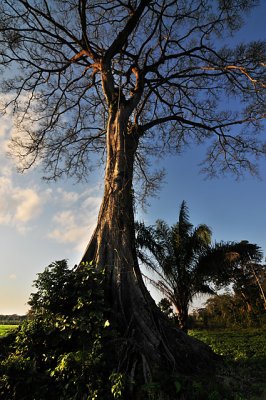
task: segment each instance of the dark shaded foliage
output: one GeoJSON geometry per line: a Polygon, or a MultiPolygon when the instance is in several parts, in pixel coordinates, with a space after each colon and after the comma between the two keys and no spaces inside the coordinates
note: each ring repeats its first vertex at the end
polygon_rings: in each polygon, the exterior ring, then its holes
{"type": "Polygon", "coordinates": [[[188,309],[193,297],[198,293],[203,293],[214,294],[212,288],[208,285],[209,273],[208,269],[204,269],[202,261],[208,253],[211,247],[211,230],[206,224],[201,224],[194,228],[189,219],[188,209],[184,200],[181,205],[177,223],[169,227],[164,221],[158,220],[155,226],[146,226],[142,223],[136,223],[136,242],[138,250],[138,257],[145,266],[155,272],[155,279],[148,278],[151,283],[175,306],[181,329],[187,332],[188,309]]]}
{"type": "Polygon", "coordinates": [[[107,354],[103,349],[106,339],[111,340],[109,333],[109,324],[105,317],[103,290],[104,272],[96,270],[92,265],[85,265],[77,270],[68,270],[66,261],[59,261],[50,265],[44,272],[39,274],[35,284],[37,292],[31,295],[29,303],[31,307],[30,319],[22,324],[19,329],[1,340],[0,389],[1,399],[28,400],[82,399],[87,398],[111,398],[111,383],[108,379],[112,371],[113,364],[112,347],[108,353],[110,357],[107,364],[107,354]]]}

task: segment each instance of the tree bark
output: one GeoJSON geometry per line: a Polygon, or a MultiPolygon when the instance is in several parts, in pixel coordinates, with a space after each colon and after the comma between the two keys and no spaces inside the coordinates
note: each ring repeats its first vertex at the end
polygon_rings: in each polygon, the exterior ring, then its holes
{"type": "MultiPolygon", "coordinates": [[[[158,309],[144,284],[138,263],[135,246],[134,217],[134,198],[132,188],[134,158],[138,143],[138,134],[130,126],[129,118],[130,114],[125,101],[120,100],[109,106],[109,117],[107,131],[107,153],[104,194],[98,218],[97,226],[83,257],[81,261],[93,261],[98,268],[105,268],[106,274],[106,300],[111,311],[110,321],[123,337],[117,349],[118,369],[127,373],[134,381],[136,373],[140,376],[141,370],[142,382],[148,382],[152,380],[154,369],[170,368],[183,373],[199,371],[211,365],[214,356],[207,346],[173,327],[158,309]]],[[[135,392],[134,398],[138,398],[135,392]]]]}
{"type": "Polygon", "coordinates": [[[179,303],[175,302],[174,304],[177,312],[179,327],[183,332],[187,333],[188,331],[188,308],[187,304],[182,305],[179,303]]]}
{"type": "Polygon", "coordinates": [[[262,301],[263,301],[263,305],[265,311],[266,309],[266,296],[264,292],[263,288],[261,284],[258,276],[255,270],[253,265],[251,264],[252,273],[253,273],[255,280],[258,286],[262,301]]]}

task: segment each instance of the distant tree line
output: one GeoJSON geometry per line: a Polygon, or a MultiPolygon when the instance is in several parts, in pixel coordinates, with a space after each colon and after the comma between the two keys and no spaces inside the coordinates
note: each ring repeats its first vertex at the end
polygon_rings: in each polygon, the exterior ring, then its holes
{"type": "Polygon", "coordinates": [[[0,315],[0,325],[17,325],[22,323],[27,317],[26,315],[21,315],[14,314],[10,315],[0,315]]]}
{"type": "MultiPolygon", "coordinates": [[[[194,311],[190,317],[190,325],[193,327],[212,328],[225,327],[259,327],[266,326],[266,315],[265,300],[262,294],[258,289],[255,279],[250,281],[247,285],[240,288],[234,285],[232,292],[227,291],[223,294],[212,296],[206,301],[205,307],[194,311]]],[[[261,287],[264,293],[266,293],[266,274],[264,272],[264,276],[260,278],[261,280],[261,287]]],[[[265,272],[266,267],[264,264],[264,270],[265,272]]]]}

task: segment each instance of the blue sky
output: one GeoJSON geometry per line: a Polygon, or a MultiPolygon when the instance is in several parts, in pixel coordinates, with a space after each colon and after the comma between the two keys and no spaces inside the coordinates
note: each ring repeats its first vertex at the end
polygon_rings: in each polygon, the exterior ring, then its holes
{"type": "MultiPolygon", "coordinates": [[[[47,184],[43,182],[38,171],[31,171],[23,175],[18,175],[12,162],[5,154],[8,138],[12,129],[12,116],[7,115],[0,120],[0,238],[0,314],[24,313],[28,310],[27,301],[32,290],[32,283],[38,272],[42,272],[45,266],[56,260],[67,258],[70,265],[78,263],[94,228],[101,199],[103,175],[92,177],[89,183],[74,185],[73,181],[65,180],[47,184]]],[[[166,169],[167,175],[157,198],[151,198],[146,213],[139,209],[138,216],[150,225],[160,218],[171,224],[176,223],[180,204],[184,198],[189,206],[191,220],[194,225],[205,223],[211,227],[213,232],[213,240],[236,241],[245,239],[262,247],[266,257],[266,214],[265,209],[266,185],[265,160],[260,163],[261,180],[248,176],[238,182],[231,175],[208,181],[200,172],[199,164],[204,158],[204,146],[192,147],[179,156],[166,159],[160,164],[166,169]]],[[[245,26],[237,36],[230,40],[236,42],[245,38],[250,40],[265,39],[266,1],[262,1],[261,6],[252,12],[245,26]]]]}

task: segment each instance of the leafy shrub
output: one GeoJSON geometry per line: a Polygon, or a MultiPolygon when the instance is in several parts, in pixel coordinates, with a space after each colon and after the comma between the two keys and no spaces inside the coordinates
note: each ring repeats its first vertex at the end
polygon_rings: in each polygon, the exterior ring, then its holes
{"type": "MultiPolygon", "coordinates": [[[[49,265],[44,272],[39,274],[35,284],[37,291],[32,294],[29,302],[31,306],[30,319],[22,324],[5,350],[0,365],[0,399],[29,400],[83,400],[106,399],[113,398],[111,386],[117,383],[108,379],[113,369],[112,356],[108,356],[108,351],[103,351],[104,343],[108,343],[109,329],[109,324],[106,318],[106,310],[104,306],[104,294],[103,290],[104,272],[96,269],[90,264],[83,265],[75,270],[68,269],[67,262],[63,260],[49,265]]],[[[4,350],[4,341],[1,346],[4,350]]]]}

